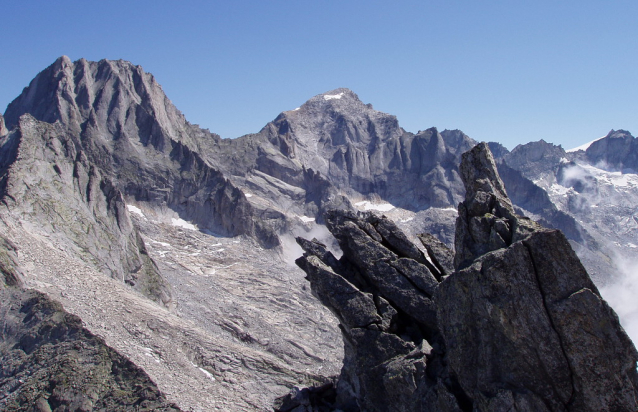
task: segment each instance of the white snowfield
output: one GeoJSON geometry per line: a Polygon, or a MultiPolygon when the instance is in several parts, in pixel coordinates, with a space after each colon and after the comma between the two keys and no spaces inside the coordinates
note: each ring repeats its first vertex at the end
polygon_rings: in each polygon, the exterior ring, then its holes
{"type": "Polygon", "coordinates": [[[343,97],[344,93],[344,92],[341,93],[333,95],[325,95],[323,96],[325,100],[341,99],[343,97]]]}
{"type": "Polygon", "coordinates": [[[198,230],[196,226],[180,218],[171,218],[172,224],[174,226],[181,227],[190,230],[198,230]]]}
{"type": "Polygon", "coordinates": [[[369,201],[362,201],[354,204],[356,206],[361,209],[361,208],[367,211],[368,210],[374,210],[378,211],[385,212],[389,211],[395,208],[395,206],[389,203],[375,204],[369,201]]]}
{"type": "Polygon", "coordinates": [[[126,205],[129,212],[132,213],[136,214],[143,218],[145,218],[145,216],[141,210],[141,209],[133,205],[126,205]]]}
{"type": "Polygon", "coordinates": [[[300,220],[301,220],[305,223],[314,222],[315,220],[315,218],[306,216],[298,216],[300,220]]]}
{"type": "Polygon", "coordinates": [[[589,146],[595,142],[604,138],[606,136],[602,136],[604,137],[599,138],[584,144],[577,147],[570,149],[564,151],[568,152],[575,152],[580,150],[585,151],[589,146]]]}

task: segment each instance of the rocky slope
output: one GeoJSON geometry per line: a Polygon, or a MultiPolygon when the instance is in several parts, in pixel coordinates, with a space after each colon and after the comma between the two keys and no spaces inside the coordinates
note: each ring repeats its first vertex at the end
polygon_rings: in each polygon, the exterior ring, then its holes
{"type": "MultiPolygon", "coordinates": [[[[318,237],[339,257],[339,246],[322,224],[339,227],[327,210],[343,210],[355,217],[355,209],[380,210],[393,221],[375,218],[360,225],[392,252],[406,253],[407,260],[383,253],[395,274],[415,271],[406,286],[418,285],[419,293],[406,292],[410,297],[396,311],[401,316],[433,298],[433,288],[452,271],[452,258],[439,255],[454,243],[457,206],[467,195],[458,163],[475,142],[460,131],[439,131],[433,128],[414,134],[401,130],[395,117],[375,110],[345,88],[315,96],[297,109],[284,112],[257,133],[227,140],[187,122],[148,72],[126,61],[72,62],[64,56],[40,73],[0,118],[0,230],[19,251],[20,271],[14,278],[62,303],[69,312],[81,317],[88,331],[143,368],[172,402],[187,410],[270,410],[274,399],[287,393],[292,385],[323,384],[313,397],[359,390],[355,381],[339,380],[340,389],[331,387],[344,359],[336,320],[307,289],[302,270],[288,264],[301,254],[292,236],[318,237]],[[424,247],[439,258],[432,263],[411,245],[423,231],[436,235],[423,237],[424,247]]],[[[561,148],[541,142],[511,151],[493,144],[504,186],[511,199],[509,216],[475,221],[474,236],[493,223],[488,239],[497,248],[510,243],[503,218],[514,221],[512,213],[523,213],[564,232],[587,266],[606,280],[613,255],[619,249],[631,250],[633,209],[622,204],[632,204],[631,158],[612,155],[616,144],[601,145],[590,160],[585,153],[567,154],[561,148]],[[602,159],[626,173],[593,170],[602,159]],[[605,248],[610,239],[626,246],[605,248]]],[[[431,313],[422,313],[413,321],[406,318],[391,328],[411,336],[441,335],[431,313]],[[418,322],[428,325],[425,333],[418,322]]],[[[457,381],[445,378],[442,386],[421,388],[446,404],[467,402],[457,381]]],[[[394,302],[387,296],[373,303],[384,307],[381,325],[392,323],[394,302]]],[[[487,251],[468,246],[463,259],[468,260],[487,251]]],[[[623,134],[623,149],[634,150],[630,138],[623,134]]],[[[439,353],[438,338],[432,338],[433,353],[439,353]]],[[[346,361],[355,350],[346,346],[346,361]]]]}
{"type": "MultiPolygon", "coordinates": [[[[423,239],[427,252],[420,251],[388,219],[337,211],[327,216],[328,226],[338,240],[344,255],[338,260],[317,241],[298,240],[306,253],[296,261],[306,272],[314,293],[339,318],[345,347],[344,365],[338,381],[332,409],[377,411],[493,411],[526,410],[543,411],[590,411],[635,410],[638,406],[638,353],[618,322],[618,318],[602,298],[564,236],[560,231],[544,229],[533,221],[515,214],[487,145],[482,143],[464,155],[460,170],[466,189],[466,198],[460,205],[457,223],[453,274],[446,267],[452,252],[423,239]]],[[[297,396],[298,410],[312,410],[304,407],[312,399],[297,396]]],[[[280,410],[291,410],[295,399],[287,399],[280,410]]]]}
{"type": "Polygon", "coordinates": [[[0,179],[1,201],[5,209],[16,215],[40,233],[45,233],[53,237],[61,247],[68,247],[92,263],[103,272],[130,285],[152,299],[166,305],[172,305],[170,286],[163,280],[153,261],[148,257],[143,240],[128,216],[122,193],[113,184],[87,157],[81,147],[78,137],[68,132],[59,123],[51,124],[38,121],[25,114],[9,135],[0,141],[0,179]]]}
{"type": "Polygon", "coordinates": [[[5,411],[33,410],[37,411],[86,410],[141,410],[180,411],[177,405],[170,403],[144,371],[122,355],[106,345],[104,341],[84,328],[81,319],[65,311],[62,306],[45,295],[36,291],[23,289],[22,275],[17,256],[17,247],[5,238],[0,237],[0,271],[3,277],[0,287],[0,298],[3,302],[2,313],[3,326],[0,335],[0,408],[5,411]]]}

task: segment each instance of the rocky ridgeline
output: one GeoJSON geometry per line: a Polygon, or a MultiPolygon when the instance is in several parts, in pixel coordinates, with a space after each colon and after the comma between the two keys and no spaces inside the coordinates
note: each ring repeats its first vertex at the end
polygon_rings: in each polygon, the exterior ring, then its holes
{"type": "Polygon", "coordinates": [[[423,236],[426,253],[410,242],[393,223],[382,217],[339,211],[328,213],[327,224],[342,248],[343,256],[338,260],[320,242],[297,239],[306,253],[296,261],[306,272],[314,294],[335,313],[341,324],[345,353],[342,373],[332,389],[298,391],[282,401],[280,410],[407,411],[632,411],[638,408],[637,353],[611,308],[605,303],[561,231],[550,230],[516,214],[501,181],[492,155],[485,143],[464,154],[460,169],[467,196],[459,208],[455,243],[454,268],[450,267],[453,252],[423,236]]]}
{"type": "Polygon", "coordinates": [[[214,152],[219,145],[219,136],[207,133],[189,124],[166,96],[151,74],[144,72],[142,68],[121,60],[90,62],[83,59],[72,62],[65,56],[37,75],[24,92],[8,106],[4,117],[9,130],[19,125],[21,117],[26,114],[42,122],[59,124],[63,132],[74,137],[77,150],[125,196],[154,206],[173,209],[186,219],[214,232],[226,235],[253,235],[271,248],[279,243],[267,223],[269,219],[252,219],[256,214],[241,190],[230,182],[214,165],[214,152]]]}
{"type": "MultiPolygon", "coordinates": [[[[113,347],[145,368],[166,394],[186,408],[264,410],[293,383],[324,386],[298,391],[280,409],[289,410],[303,404],[392,410],[388,403],[408,410],[435,403],[445,410],[515,406],[525,409],[577,409],[593,397],[625,409],[622,379],[632,379],[635,355],[623,334],[603,338],[606,324],[618,325],[562,236],[519,216],[528,215],[544,226],[561,229],[598,283],[610,279],[611,256],[619,250],[636,255],[638,180],[635,175],[636,140],[627,131],[612,132],[583,151],[571,153],[544,141],[521,145],[511,151],[492,143],[497,170],[487,154],[473,151],[460,169],[461,155],[476,143],[460,131],[429,129],[413,134],[400,128],[396,117],[375,110],[346,88],[317,95],[297,109],[284,112],[257,133],[228,140],[188,123],[163,92],[152,75],[126,61],[73,62],[63,56],[39,74],[0,118],[0,219],[6,240],[0,262],[6,284],[24,284],[54,296],[113,347]],[[300,241],[307,254],[302,261],[319,299],[338,315],[346,339],[343,375],[333,381],[341,356],[334,320],[302,286],[301,270],[288,268],[281,258],[287,235],[322,230],[317,224],[326,223],[340,242],[345,256],[338,260],[318,242],[300,241]],[[595,368],[603,354],[617,377],[601,377],[600,392],[596,392],[570,337],[587,345],[595,368]],[[393,203],[396,221],[356,213],[352,204],[361,200],[393,203]],[[178,216],[202,229],[192,236],[167,222],[178,216]],[[456,256],[446,248],[454,243],[456,207],[464,198],[456,228],[456,256]],[[22,249],[21,272],[10,258],[17,245],[22,249]],[[409,239],[422,230],[437,236],[422,235],[418,249],[409,239]],[[170,329],[156,328],[157,319],[170,319],[170,329]],[[564,311],[572,323],[561,325],[564,311]],[[403,236],[397,225],[411,232],[403,236]],[[607,389],[615,381],[620,389],[607,389]]],[[[33,300],[32,317],[67,319],[59,307],[37,294],[5,288],[7,326],[22,322],[15,309],[33,300]]],[[[34,323],[32,329],[14,329],[48,343],[47,328],[34,323]]],[[[67,391],[57,398],[74,403],[79,397],[67,391]]],[[[22,393],[12,380],[6,393],[22,393]]],[[[72,336],[92,337],[72,326],[72,336]]],[[[58,359],[69,345],[45,359],[58,359]]],[[[49,367],[38,379],[57,373],[49,367]]],[[[94,356],[83,353],[71,364],[94,356]]]]}

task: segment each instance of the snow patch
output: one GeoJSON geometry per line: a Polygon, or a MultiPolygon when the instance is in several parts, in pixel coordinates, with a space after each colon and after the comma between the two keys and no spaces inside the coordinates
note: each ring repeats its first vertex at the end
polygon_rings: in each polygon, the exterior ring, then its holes
{"type": "Polygon", "coordinates": [[[244,193],[245,197],[248,198],[252,197],[254,195],[249,193],[244,193]]]}
{"type": "Polygon", "coordinates": [[[293,109],[293,111],[297,111],[300,110],[300,107],[296,107],[298,108],[293,109]]]}
{"type": "Polygon", "coordinates": [[[298,216],[300,220],[301,220],[305,223],[314,222],[315,220],[315,218],[306,216],[298,216]]]}
{"type": "Polygon", "coordinates": [[[628,246],[631,248],[638,248],[638,246],[632,243],[628,243],[628,246]]]}
{"type": "Polygon", "coordinates": [[[337,99],[341,99],[343,97],[344,93],[345,92],[341,92],[341,93],[334,95],[325,95],[323,96],[326,101],[329,100],[337,99]]]}
{"type": "Polygon", "coordinates": [[[215,379],[214,377],[211,373],[204,369],[200,367],[197,368],[202,372],[209,378],[213,381],[215,381],[215,379]]]}
{"type": "Polygon", "coordinates": [[[570,149],[566,150],[566,152],[575,152],[580,150],[584,151],[587,150],[588,147],[595,142],[604,138],[605,136],[602,137],[589,142],[577,147],[570,149]]]}
{"type": "Polygon", "coordinates": [[[126,205],[127,208],[130,213],[132,213],[136,214],[145,219],[147,219],[146,218],[141,209],[133,205],[126,205]]]}
{"type": "Polygon", "coordinates": [[[173,218],[171,219],[173,227],[174,226],[181,227],[190,230],[197,230],[196,226],[180,218],[173,218]]]}
{"type": "Polygon", "coordinates": [[[570,188],[565,187],[561,185],[555,183],[553,184],[552,184],[550,188],[549,188],[552,193],[558,195],[565,196],[570,192],[570,188]]]}
{"type": "Polygon", "coordinates": [[[369,201],[362,201],[354,204],[354,205],[367,211],[368,210],[374,210],[384,212],[390,211],[396,207],[390,203],[374,204],[369,201]]]}

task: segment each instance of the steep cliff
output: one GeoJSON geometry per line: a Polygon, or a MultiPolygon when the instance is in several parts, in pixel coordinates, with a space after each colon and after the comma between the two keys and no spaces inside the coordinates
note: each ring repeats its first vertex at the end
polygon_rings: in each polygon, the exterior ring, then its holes
{"type": "Polygon", "coordinates": [[[86,159],[126,197],[150,203],[157,207],[168,207],[203,228],[225,235],[256,235],[269,248],[279,243],[267,222],[255,218],[252,207],[242,192],[206,159],[211,159],[220,138],[189,124],[165,95],[153,76],[128,62],[103,60],[93,63],[82,59],[74,63],[64,55],[37,76],[7,108],[5,118],[8,129],[17,126],[22,115],[27,113],[39,121],[50,123],[58,122],[67,135],[74,136],[86,159]]]}
{"type": "Polygon", "coordinates": [[[7,212],[20,220],[33,231],[57,241],[60,248],[68,248],[103,272],[130,285],[148,297],[169,307],[173,305],[170,287],[162,277],[155,264],[149,257],[139,232],[130,220],[122,194],[108,177],[88,159],[78,136],[71,133],[59,123],[51,124],[37,121],[29,115],[24,115],[12,132],[0,141],[0,199],[7,212]]]}

